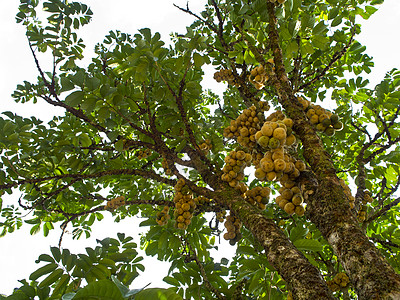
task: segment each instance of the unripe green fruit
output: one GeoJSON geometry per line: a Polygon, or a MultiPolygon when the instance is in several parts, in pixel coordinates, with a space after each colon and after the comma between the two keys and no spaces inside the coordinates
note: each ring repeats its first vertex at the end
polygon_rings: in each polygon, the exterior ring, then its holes
{"type": "Polygon", "coordinates": [[[274,138],[270,138],[268,146],[272,149],[276,149],[276,148],[280,147],[280,141],[276,138],[272,137],[274,138]]]}
{"type": "Polygon", "coordinates": [[[333,127],[329,127],[325,130],[325,134],[328,136],[333,136],[335,132],[334,128],[333,127]]]}
{"type": "Polygon", "coordinates": [[[339,121],[333,125],[333,128],[337,131],[339,131],[343,129],[343,123],[339,121]]]}
{"type": "Polygon", "coordinates": [[[337,114],[333,114],[330,118],[332,124],[336,124],[339,120],[339,116],[337,114]]]}
{"type": "Polygon", "coordinates": [[[266,148],[268,147],[270,140],[271,139],[267,136],[261,136],[257,141],[257,142],[261,147],[266,148]]]}

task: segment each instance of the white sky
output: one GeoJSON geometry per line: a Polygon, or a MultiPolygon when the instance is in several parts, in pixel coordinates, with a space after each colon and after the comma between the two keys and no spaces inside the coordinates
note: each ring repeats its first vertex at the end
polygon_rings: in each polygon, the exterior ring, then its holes
{"type": "MultiPolygon", "coordinates": [[[[88,25],[84,27],[81,33],[87,46],[86,55],[89,55],[96,43],[102,41],[108,31],[117,29],[129,33],[135,33],[138,28],[149,27],[154,32],[159,31],[165,41],[171,31],[185,32],[185,26],[190,25],[193,19],[173,7],[173,3],[183,6],[187,5],[185,0],[149,0],[145,1],[113,0],[112,5],[108,2],[92,0],[82,0],[91,7],[94,13],[93,21],[88,25]]],[[[10,110],[26,117],[33,115],[43,120],[50,120],[55,110],[45,104],[15,104],[10,96],[16,86],[24,80],[33,81],[38,76],[27,44],[23,27],[15,22],[15,15],[17,11],[19,1],[11,0],[3,0],[0,12],[0,34],[3,38],[0,53],[2,59],[0,77],[0,112],[10,110]]],[[[38,267],[34,262],[40,253],[49,253],[49,246],[57,246],[60,230],[57,228],[50,233],[47,239],[40,233],[34,236],[29,235],[30,226],[26,225],[21,230],[0,239],[0,293],[9,294],[13,288],[19,286],[18,279],[26,278],[38,267]]],[[[363,33],[357,37],[358,41],[367,46],[367,53],[374,57],[376,67],[368,77],[374,84],[378,83],[383,77],[386,72],[395,67],[400,68],[400,58],[399,54],[400,45],[398,34],[400,27],[400,0],[386,0],[377,13],[371,17],[363,27],[363,33]]],[[[70,249],[74,254],[88,246],[95,247],[95,238],[116,237],[116,232],[124,232],[128,235],[135,236],[138,231],[134,220],[127,220],[117,224],[112,222],[111,218],[107,218],[102,221],[102,226],[94,226],[91,240],[73,241],[69,234],[64,237],[63,246],[70,249]]],[[[151,286],[162,286],[161,280],[166,274],[167,267],[162,267],[158,261],[153,260],[145,263],[146,269],[145,274],[134,281],[131,288],[139,288],[150,282],[155,283],[151,286]]],[[[189,2],[191,10],[199,12],[206,1],[193,0],[189,2]]],[[[215,88],[215,81],[209,80],[208,87],[215,88]]],[[[7,199],[16,200],[15,196],[7,199]]]]}

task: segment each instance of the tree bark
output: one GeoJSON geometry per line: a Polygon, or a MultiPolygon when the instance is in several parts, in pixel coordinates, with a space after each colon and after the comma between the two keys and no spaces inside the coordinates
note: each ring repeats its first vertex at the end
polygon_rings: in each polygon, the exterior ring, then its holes
{"type": "Polygon", "coordinates": [[[223,196],[230,209],[244,224],[251,232],[255,238],[263,247],[267,258],[269,262],[289,285],[295,299],[335,299],[332,295],[318,269],[311,264],[308,260],[292,243],[277,225],[274,221],[265,217],[260,210],[247,202],[239,195],[231,195],[225,194],[223,196]]]}
{"type": "Polygon", "coordinates": [[[400,275],[396,273],[362,231],[355,217],[352,213],[345,193],[339,182],[334,165],[329,155],[324,149],[321,141],[312,125],[308,121],[301,107],[297,104],[297,100],[292,89],[283,64],[283,58],[279,43],[279,37],[276,27],[275,6],[271,3],[267,3],[270,19],[269,36],[274,56],[276,71],[276,79],[273,83],[279,96],[279,101],[283,106],[287,114],[294,122],[294,129],[302,141],[305,158],[315,175],[317,191],[307,200],[307,215],[330,244],[354,286],[360,299],[400,299],[400,275]]]}

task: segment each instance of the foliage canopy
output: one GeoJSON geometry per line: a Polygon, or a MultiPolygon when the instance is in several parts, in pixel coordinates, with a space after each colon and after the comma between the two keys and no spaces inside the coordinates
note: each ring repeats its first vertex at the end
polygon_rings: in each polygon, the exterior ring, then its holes
{"type": "Polygon", "coordinates": [[[356,38],[361,29],[356,17],[368,19],[383,0],[265,0],[243,1],[209,0],[201,14],[177,6],[184,13],[192,15],[194,20],[185,34],[175,34],[172,46],[166,47],[158,34],[145,27],[133,35],[112,30],[96,48],[92,63],[86,68],[80,67],[84,45],[77,32],[80,27],[90,22],[92,12],[86,4],[57,0],[21,0],[16,22],[24,25],[39,75],[37,83],[23,81],[12,95],[16,102],[41,101],[65,109],[65,114],[45,124],[35,117],[23,118],[12,112],[3,112],[0,118],[0,195],[22,191],[19,203],[0,202],[2,235],[13,232],[25,223],[32,225],[31,234],[41,231],[46,236],[55,224],[73,227],[74,237],[89,236],[91,227],[109,211],[118,220],[139,215],[146,219],[140,224],[150,229],[140,242],[146,254],[171,263],[169,275],[163,280],[171,285],[170,289],[128,289],[143,267],[134,241],[123,234],[100,241],[98,246],[80,254],[72,254],[65,248],[51,247],[51,254],[42,254],[37,261],[42,265],[11,295],[2,299],[140,299],[298,299],[364,299],[400,299],[400,237],[399,224],[400,146],[400,72],[393,68],[373,90],[362,75],[371,72],[372,61],[356,38]],[[200,86],[205,75],[201,67],[212,64],[216,70],[214,80],[228,82],[222,98],[200,86]],[[217,246],[216,237],[222,235],[236,248],[236,257],[215,262],[209,250],[217,246]],[[38,53],[46,53],[54,61],[52,70],[43,70],[38,53]],[[36,13],[42,6],[48,15],[47,20],[38,20],[36,13]],[[20,211],[33,210],[33,217],[24,220],[20,211]],[[348,184],[354,184],[353,196],[348,184]]]}

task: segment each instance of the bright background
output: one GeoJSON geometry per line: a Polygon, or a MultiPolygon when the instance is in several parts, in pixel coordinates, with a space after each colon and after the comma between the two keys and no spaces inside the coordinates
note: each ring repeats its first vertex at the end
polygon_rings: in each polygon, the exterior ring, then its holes
{"type": "MultiPolygon", "coordinates": [[[[94,13],[92,22],[79,32],[86,45],[85,55],[90,58],[95,44],[102,41],[105,35],[111,30],[119,30],[123,32],[134,34],[139,29],[145,27],[151,28],[152,32],[160,32],[163,40],[168,40],[170,32],[185,33],[185,27],[191,24],[193,18],[179,11],[172,3],[186,8],[186,0],[149,0],[145,1],[115,0],[111,1],[81,0],[89,5],[94,13]]],[[[34,82],[38,75],[26,40],[24,28],[20,25],[15,23],[15,15],[18,11],[18,1],[12,0],[2,0],[0,14],[0,35],[3,40],[0,49],[1,66],[0,77],[0,112],[7,111],[13,111],[25,117],[29,117],[33,115],[46,122],[53,118],[54,113],[63,113],[46,104],[40,102],[36,104],[28,103],[22,105],[13,102],[11,95],[17,84],[25,80],[34,82]]],[[[371,82],[372,86],[381,81],[385,73],[395,67],[400,68],[400,44],[398,32],[400,28],[400,0],[386,0],[379,10],[366,22],[362,20],[362,34],[356,37],[358,41],[367,46],[367,53],[374,58],[375,66],[371,74],[365,75],[371,82]]],[[[0,239],[0,293],[10,294],[13,288],[21,286],[17,281],[26,277],[38,267],[34,262],[41,253],[49,253],[49,247],[57,245],[61,230],[57,226],[45,239],[41,232],[33,236],[29,235],[30,225],[24,225],[21,229],[0,239]]],[[[96,239],[102,239],[106,237],[116,237],[116,232],[124,232],[128,235],[135,237],[136,242],[139,243],[138,235],[141,230],[136,226],[140,220],[136,218],[115,223],[106,211],[106,218],[93,227],[91,239],[72,240],[70,233],[64,236],[62,246],[70,249],[72,253],[83,253],[85,247],[96,247],[96,239]]],[[[167,275],[168,265],[151,258],[146,258],[144,262],[146,269],[133,283],[131,288],[139,288],[151,282],[153,287],[163,287],[162,278],[167,275]]],[[[193,12],[200,12],[206,0],[191,0],[188,5],[193,12]]],[[[215,90],[217,86],[211,77],[212,72],[206,72],[204,87],[215,90]]],[[[12,195],[4,198],[4,205],[17,202],[19,195],[12,195]]],[[[232,255],[233,247],[224,247],[219,257],[232,255]]],[[[86,64],[91,60],[85,60],[86,64]]]]}

